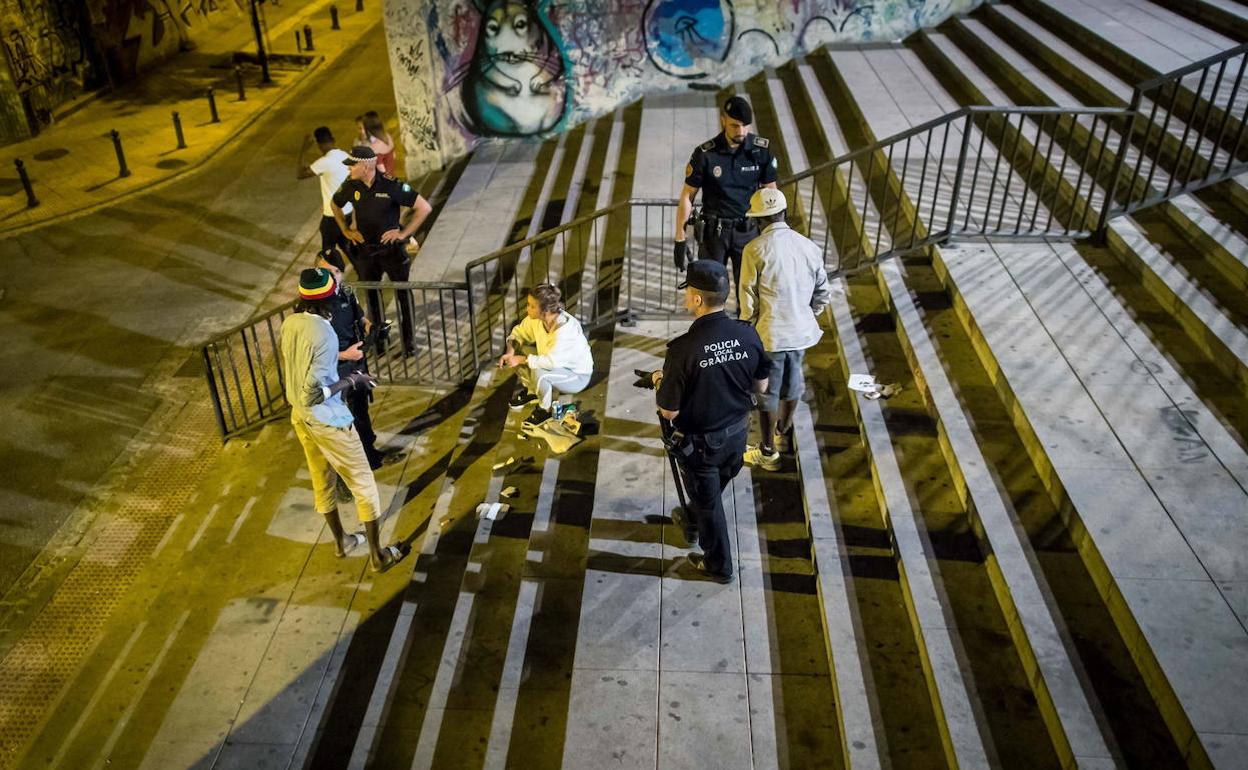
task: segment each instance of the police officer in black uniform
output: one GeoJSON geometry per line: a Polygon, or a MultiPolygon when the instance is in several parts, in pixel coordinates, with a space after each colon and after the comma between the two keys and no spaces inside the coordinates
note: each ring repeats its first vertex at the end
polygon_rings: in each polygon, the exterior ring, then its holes
{"type": "Polygon", "coordinates": [[[671,421],[675,429],[668,444],[676,456],[703,553],[690,555],[689,560],[698,571],[718,582],[730,582],[733,574],[732,555],[722,501],[722,491],[741,469],[754,394],[764,393],[772,365],[752,325],[728,317],[723,311],[730,287],[726,266],[713,260],[697,260],[689,264],[686,281],[679,286],[685,290],[684,307],[696,317],[687,332],[669,343],[662,372],[655,372],[656,400],[661,417],[671,421]]]}
{"type": "MultiPolygon", "coordinates": [[[[319,255],[318,266],[330,270],[336,283],[335,294],[326,301],[331,313],[329,320],[337,336],[339,349],[337,367],[339,380],[347,380],[350,374],[357,372],[368,374],[368,364],[364,345],[372,323],[367,317],[354,291],[343,279],[345,263],[340,253],[332,249],[319,255]]],[[[351,413],[370,467],[376,470],[398,455],[383,452],[376,447],[376,435],[371,424],[369,405],[372,399],[372,388],[361,385],[348,388],[343,394],[343,399],[351,413]]]]}
{"type": "Polygon", "coordinates": [[[725,264],[731,258],[735,285],[739,277],[741,254],[746,244],[759,234],[755,221],[745,217],[751,195],[761,187],[775,187],[777,178],[776,161],[769,147],[769,140],[750,133],[753,115],[749,102],[741,96],[733,96],[726,101],[720,115],[721,132],[695,149],[685,170],[685,179],[678,203],[674,253],[674,261],[677,269],[683,269],[688,259],[688,250],[685,241],[685,224],[693,211],[693,200],[699,189],[703,190],[703,208],[701,216],[694,224],[701,251],[700,258],[711,259],[725,264]]]}
{"type": "MultiPolygon", "coordinates": [[[[408,280],[411,262],[403,246],[432,210],[428,201],[404,181],[377,171],[375,153],[370,147],[356,145],[343,163],[350,167],[350,176],[333,196],[332,205],[334,216],[343,233],[356,247],[353,262],[362,281],[378,281],[385,277],[397,282],[408,280]],[[354,207],[354,225],[348,224],[340,208],[349,201],[354,207]],[[413,215],[405,227],[399,227],[402,207],[412,207],[413,215]]],[[[405,356],[414,354],[414,324],[410,294],[401,290],[398,294],[401,334],[405,356]]],[[[380,292],[369,291],[369,316],[373,324],[379,326],[385,322],[380,292]]]]}

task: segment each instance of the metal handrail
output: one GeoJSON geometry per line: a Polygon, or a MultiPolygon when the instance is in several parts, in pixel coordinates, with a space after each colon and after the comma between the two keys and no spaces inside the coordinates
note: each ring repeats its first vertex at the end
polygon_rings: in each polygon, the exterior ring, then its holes
{"type": "MultiPolygon", "coordinates": [[[[1081,237],[1104,231],[1108,220],[1221,180],[1247,169],[1248,162],[1238,162],[1246,120],[1234,110],[1248,63],[1247,43],[1138,84],[1129,107],[967,106],[843,154],[777,182],[790,196],[790,224],[821,244],[830,272],[853,273],[886,258],[965,236],[1004,238],[1081,237]],[[1185,92],[1184,116],[1175,106],[1185,78],[1200,73],[1196,93],[1185,92]],[[1234,80],[1223,109],[1221,85],[1234,80]],[[1204,101],[1205,84],[1213,75],[1213,88],[1204,101]],[[1146,116],[1141,105],[1155,92],[1146,116]],[[1159,192],[1152,181],[1170,179],[1159,192]],[[1243,56],[1236,72],[1228,64],[1243,56]],[[1201,153],[1207,139],[1213,153],[1201,153]]],[[[422,319],[426,360],[411,367],[388,349],[379,352],[380,361],[398,366],[387,375],[388,382],[440,382],[470,375],[491,359],[510,324],[518,320],[524,287],[542,280],[562,284],[569,306],[588,328],[635,312],[673,313],[679,273],[668,263],[677,200],[630,197],[474,259],[465,266],[463,282],[357,282],[356,288],[382,307],[436,294],[438,307],[422,319]]],[[[211,393],[223,434],[229,437],[251,422],[272,418],[274,404],[284,403],[284,393],[272,394],[268,369],[280,364],[272,354],[264,361],[260,324],[272,338],[272,318],[290,312],[292,301],[223,332],[202,348],[211,393]],[[233,362],[235,337],[244,349],[245,370],[233,362]],[[230,409],[241,406],[242,420],[230,409]]]]}
{"type": "Polygon", "coordinates": [[[1205,69],[1241,54],[1248,53],[1248,41],[1235,47],[1213,55],[1138,83],[1135,87],[1136,90],[1143,91],[1149,90],[1165,83],[1205,69]]]}

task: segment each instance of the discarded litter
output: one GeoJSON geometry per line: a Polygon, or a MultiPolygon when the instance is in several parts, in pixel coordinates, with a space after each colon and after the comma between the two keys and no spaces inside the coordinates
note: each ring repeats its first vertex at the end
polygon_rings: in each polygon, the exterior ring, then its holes
{"type": "Polygon", "coordinates": [[[868,400],[874,400],[882,398],[887,399],[902,391],[903,387],[900,383],[881,384],[877,382],[873,376],[864,374],[851,374],[848,384],[849,389],[863,393],[868,400]]]}
{"type": "Polygon", "coordinates": [[[500,492],[501,496],[505,498],[512,498],[516,496],[518,492],[517,488],[514,486],[508,486],[500,492]]]}
{"type": "Polygon", "coordinates": [[[848,388],[857,391],[867,393],[871,392],[877,389],[878,385],[873,376],[868,374],[851,374],[848,383],[848,388]]]}
{"type": "Polygon", "coordinates": [[[495,502],[493,503],[483,503],[477,506],[477,512],[478,516],[483,517],[489,520],[495,520],[500,513],[504,514],[509,511],[510,505],[503,503],[495,502]]]}

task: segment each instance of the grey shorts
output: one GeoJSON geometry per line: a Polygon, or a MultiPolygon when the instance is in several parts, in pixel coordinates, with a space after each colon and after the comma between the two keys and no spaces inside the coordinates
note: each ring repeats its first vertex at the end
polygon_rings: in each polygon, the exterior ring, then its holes
{"type": "Polygon", "coordinates": [[[804,366],[805,350],[788,350],[786,351],[769,351],[768,355],[772,361],[772,368],[766,392],[757,399],[758,407],[762,410],[772,412],[778,411],[780,400],[793,401],[800,399],[804,392],[804,366]]]}

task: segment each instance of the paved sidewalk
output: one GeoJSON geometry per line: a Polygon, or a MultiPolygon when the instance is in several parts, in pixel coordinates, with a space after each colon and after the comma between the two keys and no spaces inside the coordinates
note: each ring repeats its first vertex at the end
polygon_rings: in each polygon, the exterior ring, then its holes
{"type": "Polygon", "coordinates": [[[259,65],[242,65],[246,98],[239,102],[232,54],[240,51],[254,55],[256,49],[248,15],[239,15],[235,22],[197,40],[196,50],[182,53],[116,91],[84,98],[84,105],[34,138],[5,147],[0,160],[0,232],[19,232],[47,222],[79,216],[166,182],[203,164],[328,61],[333,61],[381,19],[381,0],[370,0],[360,13],[349,0],[311,0],[301,3],[291,1],[267,10],[267,26],[277,60],[270,64],[272,84],[261,86],[259,65]],[[304,63],[296,63],[294,31],[307,24],[313,28],[314,51],[305,53],[304,63]],[[20,158],[26,165],[39,206],[30,208],[12,160],[20,158]],[[109,131],[119,131],[130,175],[122,179],[109,131]],[[180,116],[187,147],[178,150],[172,119],[175,110],[180,116]],[[212,123],[206,93],[213,87],[220,122],[212,123]],[[331,31],[329,5],[338,5],[341,30],[331,31]]]}

